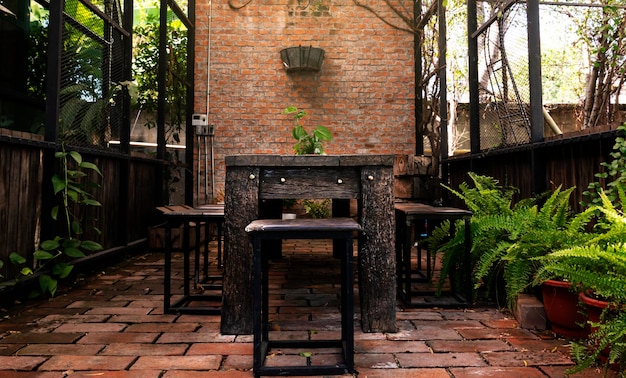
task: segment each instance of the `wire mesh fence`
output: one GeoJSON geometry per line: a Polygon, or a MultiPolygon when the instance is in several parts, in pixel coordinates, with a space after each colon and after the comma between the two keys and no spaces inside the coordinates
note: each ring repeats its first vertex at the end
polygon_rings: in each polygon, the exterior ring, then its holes
{"type": "Polygon", "coordinates": [[[98,11],[78,1],[66,1],[63,22],[63,46],[61,58],[60,104],[58,129],[59,141],[72,145],[99,148],[108,148],[110,140],[118,140],[123,120],[122,82],[124,78],[124,63],[126,59],[123,46],[124,35],[112,25],[121,25],[122,12],[119,1],[107,2],[107,6],[98,11]]]}
{"type": "Polygon", "coordinates": [[[528,44],[526,20],[526,4],[517,3],[510,7],[484,29],[478,38],[479,94],[481,105],[480,144],[482,149],[489,149],[526,143],[530,142],[530,131],[528,69],[528,44]]]}
{"type": "Polygon", "coordinates": [[[586,3],[542,2],[539,7],[541,41],[528,41],[528,15],[526,3],[504,1],[479,5],[479,19],[483,20],[476,38],[478,49],[478,81],[480,108],[480,149],[485,150],[531,143],[530,102],[529,43],[541,43],[541,75],[542,111],[545,122],[544,137],[590,129],[614,128],[624,121],[623,97],[624,73],[626,66],[626,11],[624,6],[605,6],[590,1],[586,3]]]}

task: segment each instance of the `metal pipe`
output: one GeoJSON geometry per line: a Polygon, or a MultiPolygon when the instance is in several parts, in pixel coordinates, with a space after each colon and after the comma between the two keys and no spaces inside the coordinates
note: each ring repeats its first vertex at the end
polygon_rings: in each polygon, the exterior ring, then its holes
{"type": "Polygon", "coordinates": [[[215,176],[214,174],[215,170],[214,161],[214,153],[213,144],[214,146],[213,139],[214,137],[213,132],[210,134],[211,150],[211,175],[212,185],[211,183],[212,191],[212,198],[215,199],[215,176]]]}
{"type": "MultiPolygon", "coordinates": [[[[198,156],[197,165],[197,169],[198,175],[199,175],[201,167],[201,161],[200,156],[198,156]]],[[[197,197],[199,197],[200,191],[200,180],[197,180],[197,187],[196,194],[197,192],[197,197]]],[[[200,141],[201,139],[199,135],[197,135],[197,142],[198,150],[198,154],[200,154],[200,141]]]]}
{"type": "MultiPolygon", "coordinates": [[[[208,157],[207,140],[205,135],[204,137],[204,154],[205,160],[204,158],[205,168],[205,173],[208,166],[208,157]]],[[[205,174],[205,203],[208,196],[208,183],[205,174]]]]}

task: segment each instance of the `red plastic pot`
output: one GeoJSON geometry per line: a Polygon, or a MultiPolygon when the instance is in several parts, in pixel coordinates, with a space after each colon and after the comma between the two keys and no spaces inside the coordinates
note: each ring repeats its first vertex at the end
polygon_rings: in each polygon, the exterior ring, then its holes
{"type": "Polygon", "coordinates": [[[548,280],[542,284],[541,289],[545,313],[548,321],[553,332],[561,336],[573,339],[579,339],[586,338],[589,334],[589,329],[586,325],[587,319],[585,315],[580,311],[578,294],[572,290],[570,282],[555,280],[548,280]]]}

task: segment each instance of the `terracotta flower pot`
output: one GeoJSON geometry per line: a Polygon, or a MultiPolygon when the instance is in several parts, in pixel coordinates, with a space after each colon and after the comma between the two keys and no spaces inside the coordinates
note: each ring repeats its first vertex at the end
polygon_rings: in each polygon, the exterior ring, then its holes
{"type": "MultiPolygon", "coordinates": [[[[599,323],[601,319],[601,315],[604,310],[609,306],[608,302],[604,300],[595,298],[588,293],[582,291],[579,295],[579,298],[586,308],[588,316],[588,320],[592,322],[599,323]]],[[[606,363],[610,352],[610,347],[605,347],[600,353],[599,357],[602,363],[606,363]]],[[[590,325],[590,332],[595,332],[598,328],[590,325]]],[[[610,366],[614,369],[617,368],[617,364],[610,366]]],[[[614,307],[610,308],[614,310],[614,307]]]]}
{"type": "Polygon", "coordinates": [[[578,294],[571,290],[571,283],[569,282],[554,280],[549,280],[543,283],[541,289],[545,313],[548,321],[553,332],[561,336],[574,339],[586,338],[590,331],[586,325],[587,318],[580,311],[578,294]]]}
{"type": "MultiPolygon", "coordinates": [[[[593,297],[584,292],[580,292],[579,297],[580,301],[585,305],[587,312],[589,321],[597,323],[600,322],[600,317],[603,310],[608,306],[608,302],[593,297]]],[[[591,329],[592,332],[595,329],[591,329]]]]}

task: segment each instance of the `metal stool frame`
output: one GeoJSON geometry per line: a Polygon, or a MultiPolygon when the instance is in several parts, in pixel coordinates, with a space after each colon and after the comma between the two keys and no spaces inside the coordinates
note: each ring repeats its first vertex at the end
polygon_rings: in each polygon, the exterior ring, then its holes
{"type": "Polygon", "coordinates": [[[264,375],[323,375],[353,373],[354,367],[353,270],[353,243],[354,233],[361,230],[360,224],[350,218],[331,218],[327,219],[278,220],[274,219],[252,221],[246,228],[253,245],[253,333],[254,337],[253,368],[255,378],[264,375]],[[268,278],[269,272],[269,255],[262,252],[262,241],[268,239],[329,239],[345,241],[345,252],[341,257],[341,340],[269,340],[268,278]],[[266,356],[272,348],[328,348],[341,347],[344,362],[336,365],[302,366],[264,366],[266,356]]]}

